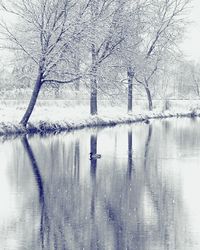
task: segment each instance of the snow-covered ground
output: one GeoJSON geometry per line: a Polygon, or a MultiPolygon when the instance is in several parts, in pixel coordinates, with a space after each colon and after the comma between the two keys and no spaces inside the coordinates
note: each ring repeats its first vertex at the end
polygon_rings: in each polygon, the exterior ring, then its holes
{"type": "MultiPolygon", "coordinates": [[[[154,111],[148,112],[146,101],[135,101],[133,104],[133,114],[127,114],[127,110],[126,103],[118,105],[112,105],[104,100],[99,103],[99,109],[98,116],[90,117],[89,110],[89,104],[79,105],[73,101],[57,100],[38,100],[37,104],[33,112],[29,122],[30,122],[28,129],[33,132],[48,130],[58,131],[68,129],[99,125],[113,125],[117,123],[140,121],[149,118],[161,118],[167,116],[188,115],[195,111],[198,115],[200,112],[200,101],[196,100],[187,100],[171,101],[167,104],[170,109],[166,110],[166,103],[163,101],[154,101],[154,111]]],[[[25,112],[28,101],[2,100],[4,101],[0,101],[0,134],[13,133],[17,132],[20,133],[24,130],[18,125],[20,120],[25,112]]]]}

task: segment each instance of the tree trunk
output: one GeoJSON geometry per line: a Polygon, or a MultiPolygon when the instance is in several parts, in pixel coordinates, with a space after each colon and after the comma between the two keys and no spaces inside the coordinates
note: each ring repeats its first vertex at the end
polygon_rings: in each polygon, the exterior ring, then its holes
{"type": "Polygon", "coordinates": [[[127,71],[128,81],[128,113],[131,112],[132,112],[132,98],[133,86],[133,82],[134,72],[132,67],[128,67],[127,71]]]}
{"type": "Polygon", "coordinates": [[[199,97],[200,93],[199,86],[197,82],[196,85],[196,89],[198,97],[199,97]]]}
{"type": "Polygon", "coordinates": [[[92,70],[92,74],[94,74],[91,79],[91,88],[90,103],[90,114],[92,115],[96,115],[97,113],[97,83],[96,74],[96,70],[94,67],[92,70]]]}
{"type": "MultiPolygon", "coordinates": [[[[76,71],[76,72],[79,76],[80,72],[80,59],[75,59],[77,60],[76,63],[75,67],[76,71]]],[[[79,91],[80,89],[80,79],[77,79],[75,82],[75,91],[79,91]]]]}
{"type": "Polygon", "coordinates": [[[152,111],[153,107],[151,94],[149,88],[147,87],[145,87],[146,92],[148,100],[148,106],[150,111],[152,111]]]}
{"type": "Polygon", "coordinates": [[[92,115],[96,115],[97,113],[97,70],[96,57],[96,53],[95,46],[93,43],[92,48],[92,64],[91,75],[91,79],[90,100],[90,114],[92,115]]]}
{"type": "Polygon", "coordinates": [[[20,120],[20,124],[22,124],[25,128],[26,126],[28,121],[31,115],[37,100],[42,84],[42,73],[40,69],[38,75],[38,76],[34,87],[30,101],[26,111],[21,121],[20,120]]]}

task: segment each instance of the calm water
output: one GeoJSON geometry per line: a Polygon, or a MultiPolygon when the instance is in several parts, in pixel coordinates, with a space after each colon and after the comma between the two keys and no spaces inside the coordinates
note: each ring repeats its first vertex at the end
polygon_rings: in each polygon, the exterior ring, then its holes
{"type": "Polygon", "coordinates": [[[38,250],[42,249],[53,250],[77,249],[134,250],[200,250],[200,120],[184,119],[153,120],[150,124],[141,124],[127,125],[110,128],[86,130],[42,138],[38,136],[21,138],[0,143],[0,250],[38,250]],[[90,151],[101,153],[102,159],[89,161],[90,151]]]}

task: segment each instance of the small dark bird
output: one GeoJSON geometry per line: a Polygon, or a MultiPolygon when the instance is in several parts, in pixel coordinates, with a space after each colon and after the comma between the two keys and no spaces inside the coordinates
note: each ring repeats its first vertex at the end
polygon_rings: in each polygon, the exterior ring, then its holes
{"type": "Polygon", "coordinates": [[[146,120],[145,118],[144,123],[149,124],[150,122],[147,118],[146,120]]]}
{"type": "Polygon", "coordinates": [[[94,159],[98,159],[101,158],[101,154],[93,154],[91,151],[90,153],[90,160],[94,159]]]}

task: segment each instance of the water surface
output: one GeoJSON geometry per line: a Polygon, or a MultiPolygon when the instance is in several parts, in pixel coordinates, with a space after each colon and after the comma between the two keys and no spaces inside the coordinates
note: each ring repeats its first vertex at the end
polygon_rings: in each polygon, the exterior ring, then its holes
{"type": "Polygon", "coordinates": [[[53,249],[65,250],[92,249],[121,250],[125,249],[150,250],[200,250],[200,199],[199,195],[200,185],[200,119],[177,119],[155,120],[148,124],[138,124],[117,126],[113,128],[83,130],[70,133],[45,137],[35,136],[0,142],[0,197],[1,201],[0,210],[0,249],[7,250],[28,250],[53,249]],[[102,154],[101,159],[89,160],[89,152],[102,154]]]}

